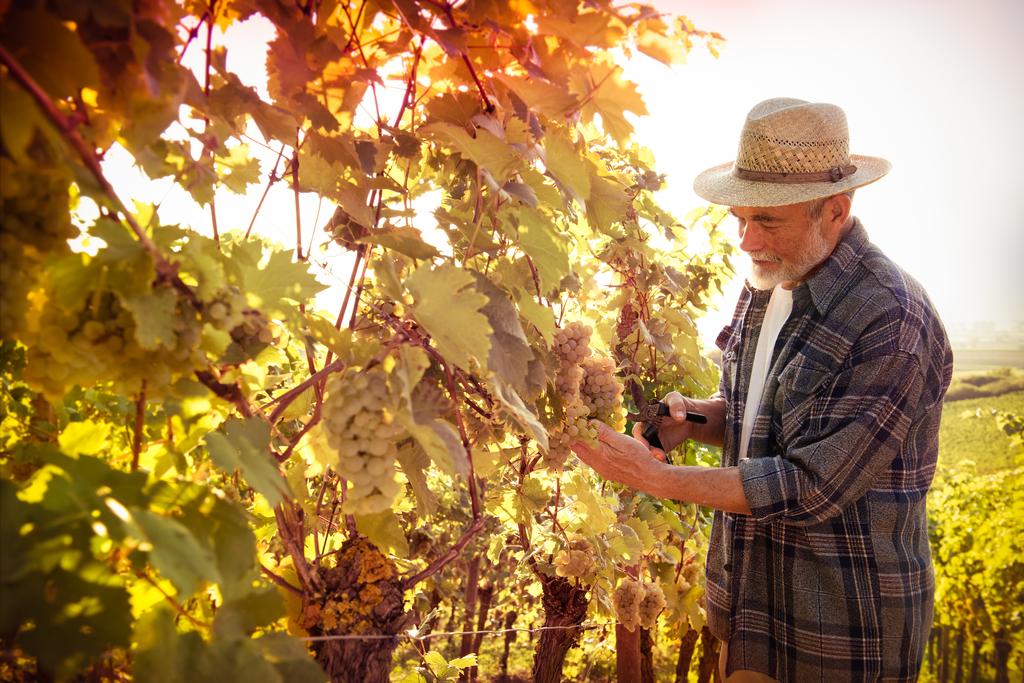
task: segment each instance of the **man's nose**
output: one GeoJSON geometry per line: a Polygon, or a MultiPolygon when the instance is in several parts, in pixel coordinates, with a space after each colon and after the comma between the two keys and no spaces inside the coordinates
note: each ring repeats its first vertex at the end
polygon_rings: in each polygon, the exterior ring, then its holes
{"type": "Polygon", "coordinates": [[[748,224],[740,228],[740,239],[739,248],[745,252],[751,252],[758,251],[763,249],[763,244],[760,232],[755,226],[748,224]]]}

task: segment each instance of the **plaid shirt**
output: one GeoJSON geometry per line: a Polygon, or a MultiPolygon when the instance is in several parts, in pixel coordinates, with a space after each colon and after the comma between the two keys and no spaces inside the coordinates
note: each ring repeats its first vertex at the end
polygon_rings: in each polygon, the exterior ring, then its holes
{"type": "Polygon", "coordinates": [[[857,221],[820,269],[794,291],[793,312],[779,335],[749,445],[749,458],[737,463],[741,426],[757,336],[771,292],[743,289],[731,324],[721,331],[717,344],[723,351],[721,394],[728,403],[722,465],[739,467],[752,516],[716,512],[707,561],[707,619],[713,634],[729,642],[727,670],[750,669],[786,681],[830,681],[916,680],[932,618],[934,582],[927,532],[926,497],[936,463],[941,402],[951,377],[952,355],[944,329],[922,287],[873,246],[857,221]]]}

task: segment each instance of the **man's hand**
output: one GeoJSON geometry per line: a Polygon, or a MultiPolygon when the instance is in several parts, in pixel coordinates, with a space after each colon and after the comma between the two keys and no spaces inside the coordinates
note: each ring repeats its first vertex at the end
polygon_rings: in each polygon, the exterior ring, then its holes
{"type": "Polygon", "coordinates": [[[598,446],[592,446],[582,442],[575,442],[571,447],[578,457],[605,478],[624,484],[632,488],[650,493],[652,485],[668,466],[658,461],[653,450],[644,441],[635,439],[614,430],[606,424],[592,421],[598,432],[598,446]]]}
{"type": "Polygon", "coordinates": [[[605,478],[644,492],[656,497],[677,500],[731,512],[750,515],[751,511],[743,488],[739,469],[735,467],[673,466],[660,462],[643,442],[621,433],[602,423],[593,421],[598,433],[598,446],[593,446],[580,442],[573,443],[571,447],[578,457],[605,478]]]}
{"type": "Polygon", "coordinates": [[[686,440],[694,437],[694,423],[685,421],[686,412],[693,409],[687,404],[687,399],[678,392],[673,391],[666,395],[663,401],[669,408],[669,415],[664,418],[658,430],[658,436],[665,450],[652,448],[642,435],[646,425],[645,423],[635,423],[632,429],[632,436],[643,445],[649,448],[652,455],[660,460],[665,461],[665,452],[670,451],[686,440]]]}

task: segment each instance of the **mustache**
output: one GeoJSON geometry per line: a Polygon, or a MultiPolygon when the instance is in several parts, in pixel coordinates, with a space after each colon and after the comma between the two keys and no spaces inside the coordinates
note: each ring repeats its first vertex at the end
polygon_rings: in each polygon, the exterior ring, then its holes
{"type": "Polygon", "coordinates": [[[748,256],[753,260],[779,263],[783,260],[778,256],[770,252],[760,251],[756,252],[748,252],[748,256]]]}

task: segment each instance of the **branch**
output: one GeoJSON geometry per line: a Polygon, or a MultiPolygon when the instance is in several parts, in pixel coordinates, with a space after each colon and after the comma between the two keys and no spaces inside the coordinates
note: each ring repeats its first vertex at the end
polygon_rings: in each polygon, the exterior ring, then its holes
{"type": "Polygon", "coordinates": [[[468,543],[483,527],[486,522],[485,518],[481,517],[474,520],[455,544],[443,555],[438,557],[423,570],[415,575],[403,581],[403,590],[407,590],[440,571],[449,563],[458,557],[462,550],[468,543]]]}
{"type": "Polygon", "coordinates": [[[134,424],[131,471],[135,472],[138,468],[143,439],[144,423],[146,400],[146,387],[147,383],[145,379],[142,382],[139,394],[136,401],[136,412],[134,424]]]}
{"type": "Polygon", "coordinates": [[[241,390],[236,384],[225,384],[218,381],[211,371],[196,371],[195,374],[198,380],[220,398],[236,406],[242,416],[249,419],[253,414],[252,409],[241,390]]]}
{"type": "Polygon", "coordinates": [[[185,618],[195,627],[201,629],[205,629],[210,628],[210,625],[200,621],[187,611],[151,577],[144,571],[135,574],[140,578],[144,580],[156,589],[175,610],[179,615],[185,618]]]}
{"type": "Polygon", "coordinates": [[[270,415],[268,419],[271,424],[275,424],[285,409],[300,395],[311,386],[320,381],[320,379],[334,372],[342,370],[346,366],[345,362],[339,359],[329,364],[309,377],[301,383],[297,385],[284,394],[277,398],[272,403],[278,404],[270,415]]]}
{"type": "Polygon", "coordinates": [[[298,596],[302,596],[303,594],[302,590],[294,586],[282,577],[272,571],[261,563],[260,568],[262,573],[273,582],[279,586],[298,596]]]}
{"type": "Polygon", "coordinates": [[[284,153],[286,146],[282,145],[275,161],[274,166],[269,175],[267,185],[266,185],[245,233],[244,238],[248,239],[250,235],[257,217],[268,194],[270,189],[280,178],[277,174],[277,170],[284,153]]]}
{"type": "Polygon", "coordinates": [[[177,277],[177,267],[166,260],[159,251],[156,245],[127,210],[104,175],[95,151],[89,147],[68,119],[57,108],[46,92],[33,80],[31,76],[4,47],[0,44],[0,63],[4,64],[14,78],[36,102],[44,114],[76,153],[88,171],[96,181],[102,191],[112,202],[116,210],[122,214],[125,221],[140,243],[153,259],[158,276],[162,280],[170,282],[195,305],[199,304],[195,293],[177,277]]]}
{"type": "Polygon", "coordinates": [[[299,262],[304,260],[302,252],[301,237],[300,195],[299,184],[299,156],[300,142],[299,135],[300,129],[296,130],[296,147],[291,162],[292,181],[294,196],[296,240],[296,257],[299,262]]]}

